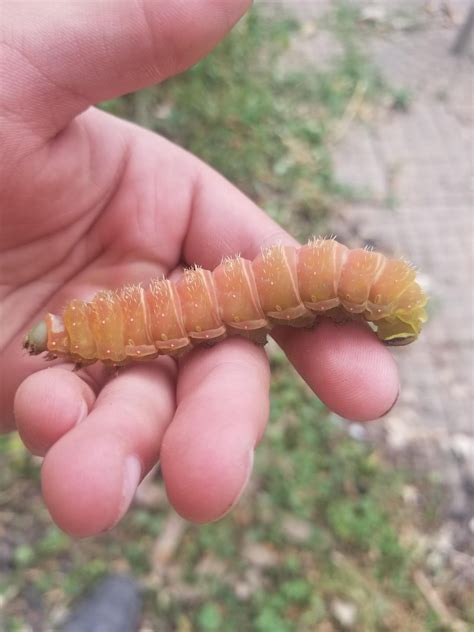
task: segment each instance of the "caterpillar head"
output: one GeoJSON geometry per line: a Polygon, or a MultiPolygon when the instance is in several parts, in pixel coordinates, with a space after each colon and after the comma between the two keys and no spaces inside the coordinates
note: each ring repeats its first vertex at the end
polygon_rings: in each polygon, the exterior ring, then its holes
{"type": "Polygon", "coordinates": [[[48,333],[46,320],[42,319],[32,327],[26,336],[23,343],[23,348],[27,350],[30,355],[37,355],[42,353],[47,350],[48,333]]]}

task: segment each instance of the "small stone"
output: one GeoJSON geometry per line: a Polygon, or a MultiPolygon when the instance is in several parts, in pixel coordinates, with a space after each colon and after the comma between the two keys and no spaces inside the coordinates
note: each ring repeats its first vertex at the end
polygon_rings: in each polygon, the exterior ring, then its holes
{"type": "Polygon", "coordinates": [[[466,434],[462,433],[457,433],[452,436],[451,441],[451,448],[453,452],[458,459],[466,461],[474,459],[474,439],[466,434]]]}
{"type": "Polygon", "coordinates": [[[370,5],[363,8],[361,12],[361,16],[364,21],[375,24],[381,24],[387,22],[387,16],[385,8],[381,5],[370,5]]]}
{"type": "Polygon", "coordinates": [[[306,543],[311,536],[312,530],[312,526],[310,522],[295,518],[291,516],[288,516],[283,519],[282,526],[282,530],[290,542],[301,544],[306,543]]]}
{"type": "Polygon", "coordinates": [[[406,505],[417,506],[419,499],[419,491],[415,486],[411,485],[405,485],[402,490],[403,499],[406,505]]]}
{"type": "Polygon", "coordinates": [[[248,600],[252,596],[253,592],[252,587],[247,583],[243,581],[238,581],[235,586],[235,594],[238,599],[244,601],[248,600]]]}
{"type": "Polygon", "coordinates": [[[346,629],[351,629],[355,624],[357,617],[357,607],[352,603],[337,599],[334,599],[331,603],[330,607],[332,615],[339,625],[346,629]]]}
{"type": "Polygon", "coordinates": [[[244,546],[243,555],[246,559],[256,566],[263,567],[271,567],[277,565],[279,560],[278,554],[274,549],[259,543],[249,543],[244,546]]]}
{"type": "Polygon", "coordinates": [[[352,423],[348,425],[348,432],[350,436],[354,439],[358,441],[363,441],[367,439],[367,433],[366,429],[362,424],[356,423],[352,423]]]}

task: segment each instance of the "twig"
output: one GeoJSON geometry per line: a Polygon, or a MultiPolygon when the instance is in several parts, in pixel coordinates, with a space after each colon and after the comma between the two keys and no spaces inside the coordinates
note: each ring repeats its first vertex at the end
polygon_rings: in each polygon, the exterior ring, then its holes
{"type": "Polygon", "coordinates": [[[153,569],[158,572],[169,563],[181,541],[187,527],[188,523],[177,514],[171,511],[167,519],[162,532],[153,545],[152,558],[153,569]]]}
{"type": "Polygon", "coordinates": [[[355,87],[352,95],[347,105],[342,118],[336,126],[330,138],[331,143],[336,144],[344,137],[358,112],[363,102],[368,87],[368,83],[365,79],[364,81],[358,81],[355,87]]]}
{"type": "Polygon", "coordinates": [[[457,632],[465,632],[467,628],[464,622],[453,618],[448,609],[435,589],[431,584],[425,574],[422,571],[418,570],[414,572],[414,577],[415,583],[431,609],[433,610],[440,620],[442,624],[457,632]]]}

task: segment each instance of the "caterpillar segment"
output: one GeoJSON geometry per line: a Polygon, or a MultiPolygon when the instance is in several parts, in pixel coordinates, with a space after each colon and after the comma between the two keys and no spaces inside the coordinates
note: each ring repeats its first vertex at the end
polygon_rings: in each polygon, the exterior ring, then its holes
{"type": "Polygon", "coordinates": [[[328,317],[338,321],[353,319],[368,321],[383,343],[391,345],[405,345],[415,340],[427,318],[425,308],[428,299],[416,279],[415,270],[403,260],[390,259],[379,253],[361,249],[351,250],[332,239],[316,239],[301,247],[277,245],[265,249],[252,261],[240,257],[226,258],[212,272],[198,267],[186,270],[178,281],[154,280],[145,288],[140,285],[125,287],[118,291],[100,291],[88,302],[74,299],[66,307],[62,316],[48,313],[26,336],[23,346],[33,355],[47,353],[47,359],[61,357],[83,366],[98,360],[117,367],[129,362],[152,359],[160,355],[179,356],[198,345],[216,343],[231,335],[239,335],[264,345],[268,333],[274,325],[288,325],[294,327],[311,327],[319,317],[328,317]]]}

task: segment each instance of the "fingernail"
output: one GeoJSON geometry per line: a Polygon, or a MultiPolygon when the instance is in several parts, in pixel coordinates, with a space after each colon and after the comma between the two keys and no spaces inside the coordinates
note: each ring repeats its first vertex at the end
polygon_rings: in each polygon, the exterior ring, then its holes
{"type": "Polygon", "coordinates": [[[399,399],[400,394],[400,390],[398,390],[396,397],[392,404],[389,408],[381,417],[385,417],[386,416],[391,412],[397,403],[399,399]]]}
{"type": "Polygon", "coordinates": [[[217,522],[219,520],[223,518],[237,505],[245,490],[249,481],[253,469],[254,455],[254,449],[250,448],[248,455],[248,461],[247,468],[245,476],[244,481],[240,490],[233,501],[220,516],[216,518],[213,522],[217,522]]]}
{"type": "Polygon", "coordinates": [[[140,462],[136,456],[132,455],[126,458],[124,466],[123,475],[122,491],[118,514],[113,526],[115,526],[121,519],[129,508],[141,478],[141,466],[140,462]]]}

